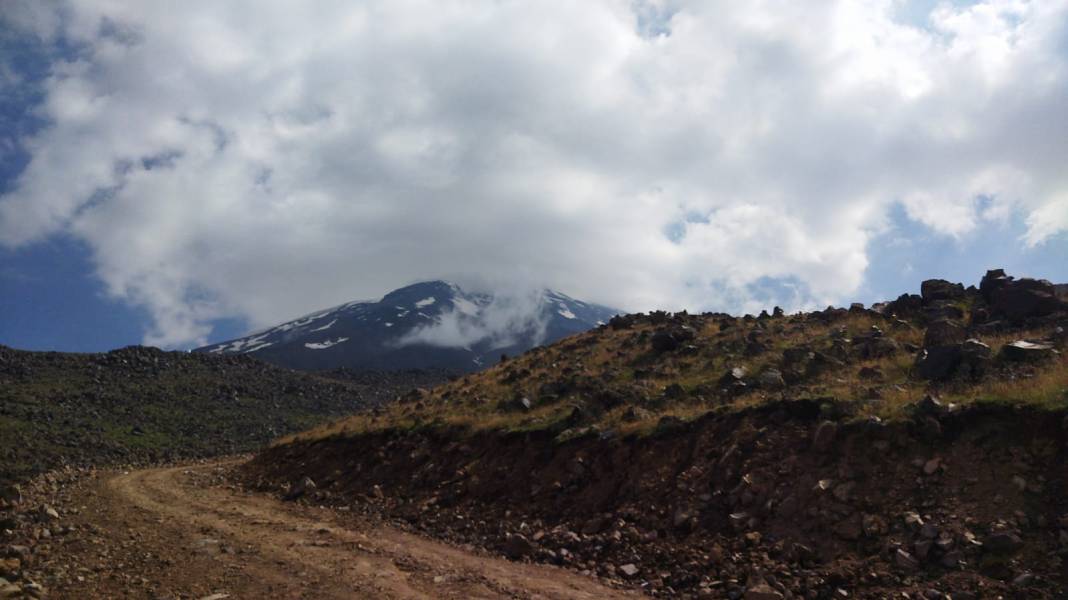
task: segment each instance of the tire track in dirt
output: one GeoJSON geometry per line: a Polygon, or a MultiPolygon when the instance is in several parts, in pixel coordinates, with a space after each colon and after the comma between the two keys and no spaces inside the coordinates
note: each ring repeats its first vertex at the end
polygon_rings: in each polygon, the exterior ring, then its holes
{"type": "MultiPolygon", "coordinates": [[[[211,548],[237,549],[212,555],[232,577],[226,579],[234,586],[221,591],[233,598],[289,597],[296,598],[372,598],[421,599],[434,598],[479,599],[514,598],[535,600],[633,598],[636,594],[604,587],[592,579],[555,567],[517,563],[480,555],[379,524],[367,524],[329,510],[284,503],[273,498],[216,485],[205,485],[202,481],[239,462],[232,459],[208,464],[139,470],[105,479],[100,496],[119,515],[134,509],[145,518],[131,520],[129,527],[153,530],[130,534],[151,541],[146,544],[166,547],[172,537],[174,547],[199,543],[211,548]]],[[[188,572],[178,579],[196,576],[188,572]]]]}

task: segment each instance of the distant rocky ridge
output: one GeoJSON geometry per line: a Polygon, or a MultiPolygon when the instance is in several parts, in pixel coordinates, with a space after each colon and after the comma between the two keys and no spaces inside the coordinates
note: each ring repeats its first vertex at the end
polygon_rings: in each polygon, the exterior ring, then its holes
{"type": "Polygon", "coordinates": [[[496,363],[502,354],[511,355],[587,330],[605,322],[619,311],[578,300],[550,290],[514,298],[467,292],[454,283],[432,281],[414,284],[391,292],[378,301],[359,301],[320,311],[248,336],[199,348],[195,351],[216,354],[247,354],[268,362],[295,369],[314,370],[345,368],[356,370],[446,369],[452,371],[471,372],[496,363]]]}
{"type": "Polygon", "coordinates": [[[253,450],[280,436],[326,420],[386,402],[414,387],[444,382],[444,374],[430,372],[364,373],[359,378],[337,373],[335,378],[290,371],[244,356],[226,356],[173,352],[138,346],[97,354],[18,351],[0,345],[0,483],[20,480],[56,467],[145,462],[216,455],[253,450]]]}

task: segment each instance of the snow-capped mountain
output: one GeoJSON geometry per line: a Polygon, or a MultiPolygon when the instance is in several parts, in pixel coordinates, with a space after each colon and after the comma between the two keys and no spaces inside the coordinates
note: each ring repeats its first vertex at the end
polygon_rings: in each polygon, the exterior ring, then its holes
{"type": "Polygon", "coordinates": [[[198,352],[250,354],[263,360],[291,368],[312,370],[338,368],[395,370],[418,368],[438,368],[459,371],[472,371],[494,364],[501,354],[515,355],[536,346],[587,330],[605,322],[619,311],[584,302],[550,290],[520,295],[496,295],[466,292],[454,284],[442,281],[430,281],[411,285],[391,292],[378,301],[356,301],[321,311],[241,338],[199,348],[198,352]]]}

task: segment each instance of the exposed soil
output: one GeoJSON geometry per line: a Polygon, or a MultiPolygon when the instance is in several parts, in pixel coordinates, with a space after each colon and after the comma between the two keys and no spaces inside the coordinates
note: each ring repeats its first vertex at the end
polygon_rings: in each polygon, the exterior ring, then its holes
{"type": "Polygon", "coordinates": [[[473,543],[527,561],[564,565],[659,595],[736,598],[765,589],[770,595],[745,598],[884,598],[907,593],[914,598],[1064,598],[1068,583],[1068,519],[1065,414],[1025,408],[975,407],[962,411],[923,403],[907,422],[834,421],[835,405],[793,400],[730,414],[712,414],[691,423],[665,423],[656,435],[607,438],[596,433],[561,443],[550,432],[461,434],[447,431],[398,431],[289,443],[266,450],[244,468],[252,485],[319,503],[344,504],[407,521],[414,528],[457,543],[473,543]],[[317,483],[313,490],[297,487],[306,477],[317,483]]]}
{"type": "Polygon", "coordinates": [[[96,598],[249,598],[458,598],[631,598],[635,594],[609,589],[588,578],[554,567],[518,564],[415,535],[345,511],[289,503],[243,491],[228,483],[227,475],[236,460],[228,461],[82,476],[74,483],[53,487],[52,505],[60,516],[49,525],[57,535],[33,541],[22,569],[50,574],[41,581],[49,598],[91,599],[96,598]]]}

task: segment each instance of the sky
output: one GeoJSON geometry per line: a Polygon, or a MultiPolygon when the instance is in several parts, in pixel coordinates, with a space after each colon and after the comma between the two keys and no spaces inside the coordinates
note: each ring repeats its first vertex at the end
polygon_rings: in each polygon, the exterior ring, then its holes
{"type": "Polygon", "coordinates": [[[778,304],[789,311],[894,298],[934,276],[975,284],[989,267],[1068,283],[1068,0],[951,2],[920,0],[793,1],[561,0],[477,2],[465,0],[146,2],[6,0],[0,16],[0,344],[29,349],[96,351],[137,343],[184,349],[218,341],[356,298],[374,298],[415,280],[445,279],[482,290],[542,286],[624,310],[676,309],[755,312],[778,304]]]}

